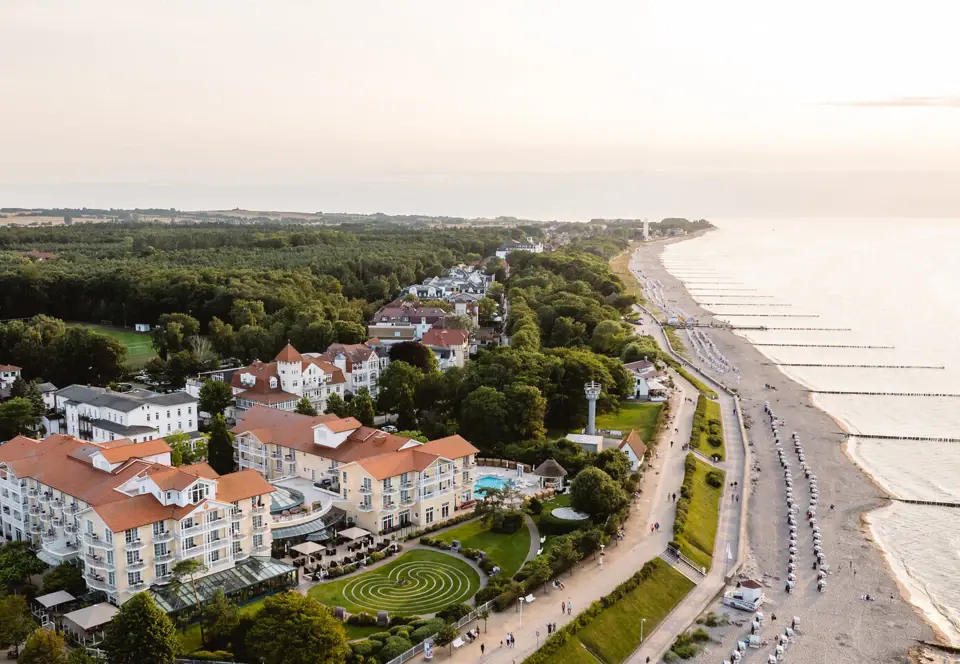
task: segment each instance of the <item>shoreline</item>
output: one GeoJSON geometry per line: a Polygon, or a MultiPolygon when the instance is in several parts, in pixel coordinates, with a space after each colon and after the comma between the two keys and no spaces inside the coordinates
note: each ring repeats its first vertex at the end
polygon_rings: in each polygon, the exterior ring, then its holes
{"type": "MultiPolygon", "coordinates": [[[[906,661],[911,647],[890,639],[890,617],[905,623],[891,633],[912,633],[908,640],[924,640],[950,644],[950,639],[916,601],[909,587],[899,578],[870,521],[869,515],[892,504],[891,499],[877,496],[877,489],[889,494],[847,451],[847,441],[833,442],[838,434],[852,433],[848,425],[822,408],[804,384],[777,367],[761,364],[769,358],[746,337],[729,330],[711,327],[708,331],[718,348],[742,370],[740,394],[753,422],[751,437],[755,453],[759,453],[758,468],[776,467],[764,417],[755,415],[757,405],[769,400],[779,415],[787,421],[787,430],[799,430],[808,450],[817,442],[817,471],[824,485],[831,484],[831,494],[824,502],[848,498],[852,505],[844,513],[846,523],[834,524],[824,519],[823,528],[833,530],[825,541],[851,553],[835,561],[829,579],[830,590],[801,598],[775,590],[779,580],[769,589],[771,610],[781,611],[780,606],[817,611],[828,602],[841,604],[841,615],[883,613],[872,618],[875,627],[886,624],[856,652],[863,661],[906,661]],[[861,589],[884,599],[894,587],[901,601],[863,602],[861,589]],[[778,392],[758,391],[754,384],[764,385],[763,377],[776,372],[778,392]],[[832,450],[831,478],[820,465],[819,456],[832,450]],[[860,484],[845,494],[853,467],[860,484]],[[857,560],[857,574],[846,574],[841,570],[857,560]],[[865,552],[851,551],[866,546],[872,555],[872,560],[861,562],[865,552]],[[790,396],[803,392],[804,398],[791,402],[790,396]]],[[[756,504],[750,507],[750,557],[758,571],[776,578],[785,571],[776,529],[764,521],[775,520],[765,499],[769,495],[776,503],[782,502],[782,488],[761,471],[754,470],[751,478],[757,488],[756,504]]],[[[710,315],[695,303],[683,283],[663,266],[662,255],[666,245],[692,238],[684,237],[639,247],[641,271],[658,279],[688,315],[710,315]]],[[[806,625],[819,622],[816,638],[823,639],[822,631],[841,631],[844,623],[816,620],[814,615],[797,613],[806,625]]],[[[712,635],[726,645],[742,635],[735,629],[715,630],[712,635]]],[[[830,656],[814,647],[808,661],[835,661],[830,656]]],[[[697,661],[714,661],[718,653],[709,648],[697,661]]],[[[847,639],[863,641],[843,632],[834,637],[843,645],[847,639]]],[[[837,661],[857,661],[847,649],[837,661]]],[[[805,643],[797,642],[806,651],[805,643]]]]}

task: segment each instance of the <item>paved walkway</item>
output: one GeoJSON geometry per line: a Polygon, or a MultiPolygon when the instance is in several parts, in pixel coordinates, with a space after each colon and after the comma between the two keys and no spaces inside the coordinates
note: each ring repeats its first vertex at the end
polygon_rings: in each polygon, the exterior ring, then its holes
{"type": "Polygon", "coordinates": [[[448,657],[446,648],[438,649],[438,658],[452,662],[480,662],[494,664],[511,664],[515,659],[518,663],[533,653],[547,638],[547,622],[555,622],[559,629],[592,603],[612,590],[666,548],[672,538],[673,502],[668,494],[679,493],[684,468],[684,454],[681,449],[681,442],[689,438],[695,404],[684,402],[686,390],[674,393],[673,424],[665,428],[658,447],[660,458],[653,458],[643,480],[641,496],[634,501],[631,517],[625,525],[625,539],[608,545],[602,571],[596,558],[588,558],[561,579],[565,586],[563,591],[552,588],[549,583],[545,593],[538,594],[535,603],[524,606],[522,618],[518,609],[490,615],[486,634],[482,628],[482,620],[477,623],[481,629],[479,642],[464,646],[448,657]],[[512,650],[500,645],[508,632],[513,634],[517,644],[512,650]],[[561,613],[561,603],[573,601],[572,615],[561,613]],[[660,522],[660,531],[651,533],[650,525],[660,522]],[[486,655],[480,656],[480,642],[486,645],[486,655]]]}
{"type": "Polygon", "coordinates": [[[530,536],[530,544],[528,552],[524,562],[527,562],[535,558],[540,547],[540,534],[537,526],[530,516],[524,512],[524,517],[530,536]]]}

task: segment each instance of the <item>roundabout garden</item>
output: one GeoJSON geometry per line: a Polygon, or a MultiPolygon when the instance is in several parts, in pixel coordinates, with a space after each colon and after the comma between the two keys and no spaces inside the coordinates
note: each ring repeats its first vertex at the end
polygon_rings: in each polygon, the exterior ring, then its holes
{"type": "Polygon", "coordinates": [[[320,584],[309,590],[309,595],[327,606],[341,606],[351,613],[365,612],[375,614],[381,610],[393,615],[411,616],[436,613],[449,605],[469,601],[480,588],[480,576],[469,564],[451,555],[434,551],[415,550],[406,553],[391,563],[367,572],[344,579],[320,584]]]}

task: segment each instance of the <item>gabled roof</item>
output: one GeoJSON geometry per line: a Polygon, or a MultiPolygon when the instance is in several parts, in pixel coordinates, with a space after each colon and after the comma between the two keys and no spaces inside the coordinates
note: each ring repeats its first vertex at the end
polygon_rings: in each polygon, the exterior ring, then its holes
{"type": "Polygon", "coordinates": [[[641,437],[636,430],[631,430],[629,434],[625,436],[618,448],[619,449],[623,450],[624,447],[629,447],[634,453],[638,459],[642,460],[646,451],[646,446],[643,442],[641,437]]]}
{"type": "Polygon", "coordinates": [[[466,456],[479,453],[479,449],[474,446],[464,438],[458,435],[451,436],[431,441],[420,446],[416,449],[449,459],[457,459],[466,456]]]}
{"type": "Polygon", "coordinates": [[[739,584],[743,587],[753,589],[759,589],[763,587],[759,582],[749,579],[744,581],[739,584]]]}
{"type": "Polygon", "coordinates": [[[303,357],[292,345],[288,343],[275,358],[275,362],[295,362],[302,361],[303,357]]]}
{"type": "Polygon", "coordinates": [[[102,450],[100,453],[106,460],[112,464],[120,463],[131,458],[144,458],[150,456],[171,452],[172,448],[162,439],[156,439],[151,441],[135,444],[130,444],[102,450]]]}
{"type": "Polygon", "coordinates": [[[266,495],[276,490],[273,486],[266,481],[255,469],[246,469],[218,477],[216,496],[216,501],[229,503],[259,495],[266,495]]]}
{"type": "Polygon", "coordinates": [[[0,372],[22,371],[23,368],[13,365],[0,365],[0,372]]]}
{"type": "Polygon", "coordinates": [[[187,488],[198,479],[213,479],[208,477],[199,470],[190,471],[175,467],[171,467],[160,465],[155,465],[147,470],[147,474],[160,490],[165,491],[172,490],[181,491],[187,488]]]}
{"type": "Polygon", "coordinates": [[[469,339],[469,334],[466,330],[456,329],[451,329],[431,328],[424,333],[422,339],[423,345],[441,348],[459,347],[467,343],[469,339]]]}
{"type": "Polygon", "coordinates": [[[382,480],[409,472],[418,472],[424,470],[438,459],[436,455],[421,451],[419,447],[357,460],[358,464],[375,479],[382,480]]]}
{"type": "Polygon", "coordinates": [[[113,532],[120,532],[152,523],[169,519],[179,520],[186,516],[196,509],[200,505],[188,504],[183,507],[176,505],[163,505],[150,492],[131,497],[124,496],[124,500],[98,506],[92,508],[113,532]]]}

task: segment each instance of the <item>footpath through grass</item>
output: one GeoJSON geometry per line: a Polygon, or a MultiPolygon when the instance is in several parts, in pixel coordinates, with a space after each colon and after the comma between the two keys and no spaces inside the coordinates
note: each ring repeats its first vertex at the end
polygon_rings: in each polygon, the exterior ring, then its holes
{"type": "Polygon", "coordinates": [[[488,556],[499,564],[504,574],[511,577],[518,571],[524,562],[530,547],[531,534],[525,521],[517,532],[512,534],[505,534],[493,532],[483,525],[483,520],[479,519],[444,532],[435,538],[447,542],[458,540],[463,547],[479,549],[486,552],[488,556]]]}
{"type": "Polygon", "coordinates": [[[679,546],[681,553],[698,565],[710,570],[719,518],[719,510],[725,478],[725,473],[698,459],[691,453],[686,456],[684,477],[681,493],[682,497],[677,501],[677,515],[674,526],[674,540],[679,546]]]}
{"type": "Polygon", "coordinates": [[[639,624],[645,618],[644,635],[650,634],[690,591],[696,585],[658,557],[643,565],[642,569],[619,586],[609,595],[593,603],[572,622],[562,628],[544,644],[540,650],[524,660],[524,664],[586,664],[600,659],[605,664],[619,664],[627,659],[640,644],[639,624]]]}
{"type": "Polygon", "coordinates": [[[651,439],[662,404],[655,403],[624,402],[618,412],[608,413],[598,416],[596,424],[599,429],[620,430],[626,435],[632,429],[636,429],[646,444],[651,439]]]}
{"type": "Polygon", "coordinates": [[[663,328],[665,335],[669,341],[675,352],[688,360],[692,359],[686,345],[683,341],[675,327],[670,325],[664,325],[663,328]]]}
{"type": "Polygon", "coordinates": [[[722,414],[720,410],[720,404],[706,398],[701,394],[698,399],[694,415],[690,443],[691,447],[708,456],[718,455],[721,460],[725,459],[725,443],[722,426],[722,414]]]}

